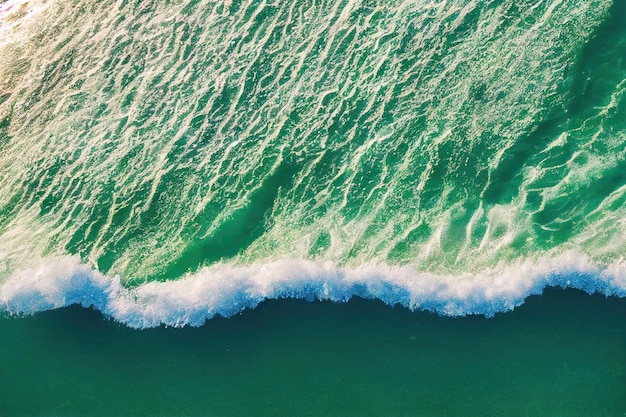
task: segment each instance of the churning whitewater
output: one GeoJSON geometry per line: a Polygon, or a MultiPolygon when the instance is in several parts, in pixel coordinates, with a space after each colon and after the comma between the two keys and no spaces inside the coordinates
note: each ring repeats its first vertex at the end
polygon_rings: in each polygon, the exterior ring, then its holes
{"type": "Polygon", "coordinates": [[[622,24],[626,2],[619,0],[453,0],[300,0],[289,2],[207,0],[137,1],[12,0],[0,2],[0,313],[27,314],[77,303],[92,307],[132,327],[199,325],[216,314],[229,316],[269,298],[294,297],[343,301],[359,296],[450,315],[485,314],[510,310],[547,286],[570,287],[622,297],[626,295],[626,63],[626,27],[622,24]]]}
{"type": "Polygon", "coordinates": [[[122,286],[119,277],[111,279],[80,264],[74,259],[49,259],[39,268],[21,271],[0,287],[0,302],[7,312],[20,314],[31,313],[77,304],[98,309],[106,315],[135,328],[146,328],[164,325],[177,327],[186,325],[199,326],[216,314],[229,317],[266,299],[289,297],[317,300],[347,301],[354,296],[379,299],[390,305],[400,305],[413,309],[424,309],[451,316],[478,314],[492,316],[497,312],[508,311],[521,304],[528,295],[541,293],[546,285],[581,289],[590,293],[598,292],[607,295],[626,296],[626,269],[619,263],[603,270],[571,253],[552,259],[543,259],[538,263],[527,261],[462,276],[444,276],[417,272],[410,267],[365,264],[353,269],[341,268],[331,263],[304,261],[277,261],[259,265],[239,266],[220,264],[209,267],[192,276],[168,282],[150,282],[131,289],[122,286]]]}

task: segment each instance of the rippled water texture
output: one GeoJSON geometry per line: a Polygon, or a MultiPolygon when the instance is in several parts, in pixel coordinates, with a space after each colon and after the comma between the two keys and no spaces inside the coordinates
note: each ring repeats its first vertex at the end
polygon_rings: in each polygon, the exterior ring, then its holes
{"type": "Polygon", "coordinates": [[[31,312],[76,302],[97,307],[120,320],[137,325],[199,323],[216,312],[232,313],[268,297],[295,296],[344,300],[355,294],[451,314],[486,313],[510,309],[549,284],[622,295],[626,292],[626,171],[625,146],[626,2],[620,0],[472,1],[202,1],[10,1],[0,2],[0,302],[8,312],[31,312]]]}

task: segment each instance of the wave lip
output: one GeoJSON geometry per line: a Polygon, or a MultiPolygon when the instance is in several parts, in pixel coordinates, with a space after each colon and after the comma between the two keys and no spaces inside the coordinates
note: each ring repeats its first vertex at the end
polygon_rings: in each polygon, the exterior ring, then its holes
{"type": "Polygon", "coordinates": [[[548,286],[579,289],[589,293],[601,293],[607,296],[626,297],[626,263],[621,260],[607,266],[596,265],[586,257],[573,253],[534,260],[527,259],[509,264],[502,264],[475,274],[440,275],[416,271],[414,267],[372,263],[352,268],[342,267],[330,262],[299,260],[281,260],[244,266],[227,264],[217,264],[178,280],[162,282],[151,282],[132,288],[123,287],[118,276],[110,278],[82,264],[74,257],[44,259],[39,265],[15,273],[0,285],[0,311],[10,314],[31,314],[76,304],[97,309],[107,316],[132,328],[147,328],[162,325],[178,327],[199,326],[216,315],[228,317],[259,304],[262,300],[288,297],[343,302],[355,296],[380,300],[390,305],[398,304],[413,310],[422,309],[450,316],[481,315],[492,316],[496,313],[508,311],[522,304],[528,295],[539,294],[548,286]]]}

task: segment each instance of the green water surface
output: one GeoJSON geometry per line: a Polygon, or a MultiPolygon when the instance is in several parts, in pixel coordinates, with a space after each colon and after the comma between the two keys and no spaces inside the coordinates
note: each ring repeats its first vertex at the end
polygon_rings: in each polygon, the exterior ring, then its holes
{"type": "Polygon", "coordinates": [[[388,307],[379,302],[357,299],[345,304],[288,300],[270,301],[231,319],[213,319],[201,328],[133,330],[102,318],[98,312],[72,307],[25,318],[0,318],[2,341],[0,348],[0,416],[439,416],[626,416],[626,300],[585,294],[572,290],[549,290],[543,297],[533,297],[516,311],[489,319],[481,317],[442,318],[432,314],[388,307]]]}
{"type": "Polygon", "coordinates": [[[483,271],[499,263],[575,251],[603,266],[624,256],[626,184],[624,150],[626,104],[624,0],[469,1],[333,0],[278,2],[217,2],[210,0],[112,2],[108,1],[34,0],[0,21],[4,28],[0,46],[0,283],[40,261],[71,254],[92,268],[131,285],[178,278],[221,261],[236,264],[267,263],[279,258],[319,260],[355,267],[371,260],[444,275],[483,271]]]}

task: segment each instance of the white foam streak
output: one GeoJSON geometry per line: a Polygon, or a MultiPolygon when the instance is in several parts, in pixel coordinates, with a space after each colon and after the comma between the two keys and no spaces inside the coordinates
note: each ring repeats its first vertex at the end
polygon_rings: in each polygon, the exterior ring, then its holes
{"type": "Polygon", "coordinates": [[[76,304],[97,309],[106,315],[133,328],[145,328],[159,326],[199,326],[216,315],[228,317],[255,306],[263,300],[290,297],[316,300],[346,301],[354,296],[379,299],[390,305],[400,304],[411,309],[431,310],[443,315],[460,316],[475,314],[490,316],[518,307],[529,295],[540,294],[546,286],[573,287],[590,293],[597,292],[607,295],[626,296],[626,263],[624,259],[607,266],[601,266],[576,253],[568,253],[557,256],[506,264],[474,274],[440,275],[416,271],[414,267],[371,263],[354,268],[341,267],[333,263],[302,260],[283,260],[244,266],[217,264],[175,281],[147,283],[133,288],[123,287],[118,277],[110,278],[83,265],[74,256],[43,260],[38,266],[15,273],[0,286],[0,310],[10,314],[29,314],[76,304]]]}

